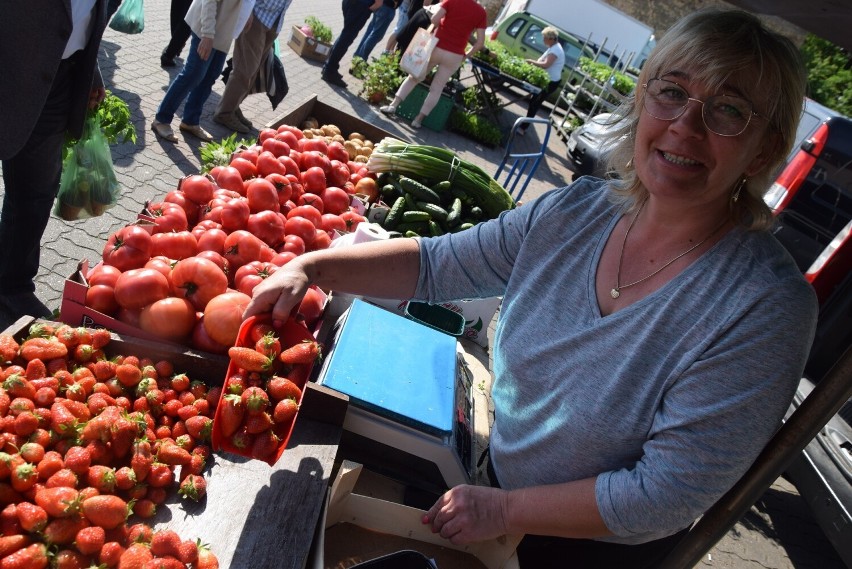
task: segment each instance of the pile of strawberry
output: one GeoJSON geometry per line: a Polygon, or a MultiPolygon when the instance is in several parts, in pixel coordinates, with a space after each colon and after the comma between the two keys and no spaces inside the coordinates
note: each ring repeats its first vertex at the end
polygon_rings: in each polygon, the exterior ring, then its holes
{"type": "Polygon", "coordinates": [[[235,346],[229,348],[228,353],[231,361],[224,385],[224,392],[216,413],[214,427],[214,444],[229,451],[272,463],[277,459],[292,430],[303,394],[303,389],[312,365],[320,357],[320,346],[303,326],[293,320],[288,321],[290,336],[282,343],[280,331],[275,329],[268,319],[253,318],[246,321],[235,346]],[[292,334],[294,330],[302,332],[302,336],[294,344],[292,334]]]}
{"type": "Polygon", "coordinates": [[[10,334],[0,334],[0,503],[0,569],[57,567],[180,568],[218,568],[216,556],[197,541],[181,539],[174,531],[155,531],[142,520],[150,518],[176,488],[182,497],[196,501],[204,498],[207,484],[202,474],[211,451],[209,443],[213,415],[221,392],[174,370],[172,363],[128,355],[109,358],[104,350],[112,339],[109,331],[77,328],[55,323],[35,323],[20,343],[10,334]]]}

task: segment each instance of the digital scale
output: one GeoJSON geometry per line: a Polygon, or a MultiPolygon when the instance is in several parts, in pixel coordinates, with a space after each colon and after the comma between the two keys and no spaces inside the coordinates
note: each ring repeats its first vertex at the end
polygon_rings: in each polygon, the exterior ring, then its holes
{"type": "Polygon", "coordinates": [[[473,400],[471,394],[471,375],[458,351],[456,338],[356,298],[341,316],[327,336],[325,357],[316,382],[347,395],[350,399],[340,449],[344,457],[360,462],[372,470],[384,474],[425,491],[439,494],[456,485],[470,483],[473,478],[473,400]]]}

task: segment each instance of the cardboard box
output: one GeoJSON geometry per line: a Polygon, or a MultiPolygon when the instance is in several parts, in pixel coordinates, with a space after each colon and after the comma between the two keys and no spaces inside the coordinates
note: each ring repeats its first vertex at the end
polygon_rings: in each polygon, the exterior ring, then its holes
{"type": "MultiPolygon", "coordinates": [[[[462,315],[465,321],[465,328],[461,337],[466,338],[483,347],[488,348],[488,341],[487,332],[490,324],[501,302],[501,298],[497,297],[482,299],[470,299],[451,301],[440,303],[440,305],[462,315]]],[[[407,300],[392,300],[369,297],[365,297],[364,300],[398,314],[404,314],[407,300]]]]}
{"type": "Polygon", "coordinates": [[[363,468],[360,464],[344,460],[332,485],[327,509],[325,513],[325,532],[315,538],[314,564],[311,569],[342,567],[344,559],[347,567],[353,561],[362,562],[403,550],[416,551],[431,559],[442,569],[469,569],[480,567],[487,569],[516,569],[518,565],[515,548],[521,536],[511,536],[463,546],[454,545],[439,535],[432,533],[430,527],[421,522],[425,511],[398,503],[352,492],[363,468]]]}
{"type": "Polygon", "coordinates": [[[305,58],[323,62],[327,59],[330,53],[332,45],[318,40],[305,34],[299,26],[293,25],[288,44],[298,55],[305,58]]]}
{"type": "Polygon", "coordinates": [[[400,139],[405,138],[386,131],[330,105],[319,101],[317,95],[313,94],[300,105],[287,114],[265,126],[272,128],[277,128],[283,124],[299,127],[310,117],[315,118],[320,125],[327,124],[333,124],[338,126],[345,137],[354,132],[359,132],[376,144],[385,137],[400,139]]]}

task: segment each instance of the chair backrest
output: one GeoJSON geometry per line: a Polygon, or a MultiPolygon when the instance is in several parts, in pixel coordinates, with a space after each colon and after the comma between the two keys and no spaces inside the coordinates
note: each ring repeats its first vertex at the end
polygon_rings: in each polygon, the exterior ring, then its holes
{"type": "Polygon", "coordinates": [[[551,128],[551,123],[549,119],[520,117],[515,122],[509,135],[503,157],[498,167],[494,177],[509,193],[515,201],[519,201],[529,183],[532,176],[538,167],[545,153],[549,140],[551,128]],[[542,139],[541,144],[537,151],[530,152],[526,149],[518,151],[515,147],[519,142],[517,134],[522,126],[526,129],[529,125],[537,123],[545,124],[545,133],[542,139]],[[506,177],[501,182],[500,177],[505,168],[507,170],[506,177]],[[523,177],[523,183],[517,187],[523,177]]]}

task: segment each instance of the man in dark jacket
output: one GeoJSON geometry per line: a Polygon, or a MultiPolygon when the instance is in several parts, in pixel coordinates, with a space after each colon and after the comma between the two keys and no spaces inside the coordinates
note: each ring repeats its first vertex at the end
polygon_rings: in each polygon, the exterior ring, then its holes
{"type": "Polygon", "coordinates": [[[0,158],[2,162],[4,193],[0,225],[0,321],[3,329],[22,315],[49,317],[52,312],[36,297],[34,281],[40,262],[40,242],[48,221],[58,189],[62,167],[62,151],[66,131],[76,139],[81,135],[87,111],[103,100],[105,92],[97,63],[98,50],[106,22],[106,0],[30,0],[5,3],[0,21],[0,103],[0,158]]]}

